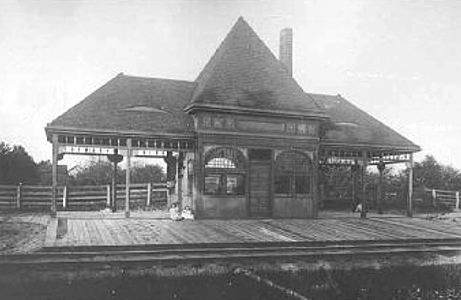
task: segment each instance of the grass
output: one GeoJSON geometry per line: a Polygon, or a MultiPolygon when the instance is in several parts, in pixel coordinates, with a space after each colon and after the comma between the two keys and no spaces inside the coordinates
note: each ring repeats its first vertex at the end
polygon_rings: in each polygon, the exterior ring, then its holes
{"type": "Polygon", "coordinates": [[[21,216],[25,214],[9,213],[2,212],[0,215],[0,255],[9,254],[14,254],[34,252],[42,247],[45,240],[46,232],[46,225],[24,221],[21,216]]]}

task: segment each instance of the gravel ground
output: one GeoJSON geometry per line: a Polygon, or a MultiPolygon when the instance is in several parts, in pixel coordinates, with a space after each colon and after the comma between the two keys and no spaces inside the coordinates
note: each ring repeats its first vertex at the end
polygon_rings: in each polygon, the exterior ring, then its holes
{"type": "Polygon", "coordinates": [[[33,252],[38,250],[44,245],[45,240],[48,216],[43,214],[31,213],[0,213],[0,255],[5,254],[20,254],[33,252]]]}
{"type": "Polygon", "coordinates": [[[428,214],[426,215],[426,219],[431,220],[444,222],[449,223],[461,223],[461,211],[453,212],[434,214],[428,214]]]}

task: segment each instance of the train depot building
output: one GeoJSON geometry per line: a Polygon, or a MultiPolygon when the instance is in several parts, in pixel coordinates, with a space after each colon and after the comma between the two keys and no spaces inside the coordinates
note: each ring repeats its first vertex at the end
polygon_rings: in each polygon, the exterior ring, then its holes
{"type": "MultiPolygon", "coordinates": [[[[276,58],[243,18],[240,17],[194,82],[187,81],[129,76],[121,73],[46,126],[47,137],[53,148],[53,188],[52,212],[56,211],[57,162],[65,155],[78,154],[107,156],[115,166],[123,160],[129,170],[132,157],[163,157],[167,165],[167,179],[172,183],[174,199],[182,206],[191,206],[197,218],[316,218],[321,200],[319,173],[323,165],[333,164],[350,166],[351,174],[361,174],[370,165],[376,165],[381,173],[385,166],[392,163],[412,162],[412,154],[420,150],[418,146],[358,108],[339,95],[324,95],[305,92],[292,76],[292,29],[283,29],[280,38],[280,58],[276,58]]],[[[365,187],[355,184],[351,187],[354,198],[361,198],[364,216],[366,209],[365,187]]],[[[408,206],[411,214],[412,174],[410,167],[409,177],[408,206]]],[[[129,187],[126,194],[125,214],[129,216],[129,187]]],[[[126,186],[130,185],[130,172],[126,173],[126,186]]]]}

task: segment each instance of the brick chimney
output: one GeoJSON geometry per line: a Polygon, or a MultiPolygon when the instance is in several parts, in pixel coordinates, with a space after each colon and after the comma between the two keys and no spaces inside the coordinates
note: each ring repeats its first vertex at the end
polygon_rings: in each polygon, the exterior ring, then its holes
{"type": "Polygon", "coordinates": [[[279,59],[285,67],[291,77],[292,75],[292,62],[293,64],[292,55],[293,36],[292,29],[290,28],[286,28],[281,30],[280,35],[280,40],[279,59]]]}

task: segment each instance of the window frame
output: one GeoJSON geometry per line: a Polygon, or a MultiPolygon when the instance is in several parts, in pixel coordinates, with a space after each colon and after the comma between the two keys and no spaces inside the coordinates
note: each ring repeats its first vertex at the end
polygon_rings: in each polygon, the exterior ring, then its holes
{"type": "Polygon", "coordinates": [[[274,174],[274,195],[281,197],[294,197],[298,195],[310,195],[312,192],[312,164],[308,156],[303,153],[295,151],[286,151],[279,154],[275,159],[274,174]],[[288,161],[288,167],[282,168],[282,163],[287,163],[287,161],[281,161],[286,158],[282,156],[294,157],[298,156],[298,158],[290,161],[288,161]],[[302,171],[298,170],[292,166],[297,166],[301,165],[300,162],[305,162],[302,171]],[[286,188],[286,190],[280,190],[281,177],[285,179],[282,187],[286,188]],[[297,192],[299,191],[304,189],[305,192],[297,192]],[[304,180],[299,181],[299,178],[303,178],[304,180]],[[303,188],[299,188],[301,185],[303,188]]]}
{"type": "Polygon", "coordinates": [[[220,147],[209,150],[205,155],[204,164],[204,170],[203,193],[208,196],[244,196],[246,193],[246,167],[245,169],[246,162],[244,157],[240,150],[234,148],[224,147],[220,147]],[[208,192],[206,180],[207,177],[219,177],[219,186],[215,194],[208,192]],[[229,159],[234,167],[227,167],[225,162],[222,168],[211,166],[206,167],[212,160],[222,158],[229,159]],[[236,193],[228,193],[228,179],[232,176],[237,177],[237,185],[235,189],[236,193]]]}

